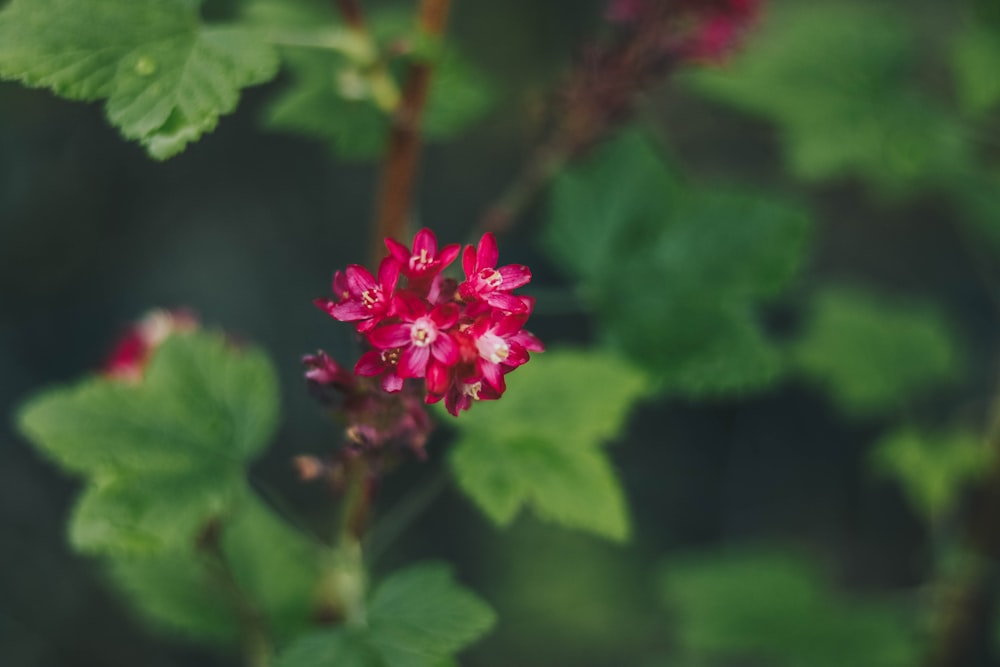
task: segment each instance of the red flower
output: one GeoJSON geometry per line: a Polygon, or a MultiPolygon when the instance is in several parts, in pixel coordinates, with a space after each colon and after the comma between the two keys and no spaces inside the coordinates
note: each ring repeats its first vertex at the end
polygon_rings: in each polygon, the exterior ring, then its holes
{"type": "Polygon", "coordinates": [[[370,331],[391,313],[392,301],[400,269],[399,264],[391,257],[387,257],[380,263],[377,281],[365,267],[358,265],[349,265],[344,274],[335,273],[333,284],[335,296],[340,297],[338,301],[327,299],[317,299],[313,302],[320,308],[339,321],[356,322],[357,330],[362,333],[370,331]]]}
{"type": "Polygon", "coordinates": [[[381,385],[383,390],[390,393],[399,392],[403,386],[403,379],[398,373],[398,364],[401,351],[398,347],[376,350],[370,350],[362,355],[355,367],[354,373],[360,376],[371,377],[382,375],[381,385]]]}
{"type": "Polygon", "coordinates": [[[400,348],[397,373],[404,378],[420,378],[426,376],[427,366],[432,356],[446,366],[454,365],[458,360],[458,348],[450,335],[445,331],[455,325],[459,317],[459,308],[454,304],[443,304],[430,309],[424,300],[409,296],[396,298],[396,311],[402,322],[385,325],[369,332],[369,342],[378,349],[400,348]]]}
{"type": "Polygon", "coordinates": [[[153,352],[168,338],[174,334],[198,329],[198,320],[194,314],[185,310],[165,310],[157,309],[149,312],[139,321],[130,326],[116,344],[104,365],[103,372],[106,376],[121,380],[136,382],[140,381],[146,365],[153,352]]]}
{"type": "Polygon", "coordinates": [[[478,352],[477,369],[485,382],[502,395],[505,390],[504,374],[527,362],[529,358],[528,351],[542,351],[544,346],[531,334],[521,329],[527,317],[520,315],[504,315],[495,313],[492,317],[478,319],[467,331],[473,340],[478,352]]]}
{"type": "Polygon", "coordinates": [[[469,301],[484,301],[495,308],[510,312],[523,312],[527,309],[521,299],[510,294],[510,291],[528,283],[532,277],[528,267],[521,265],[507,265],[497,269],[498,253],[495,237],[489,232],[484,234],[476,248],[470,245],[466,247],[463,256],[463,266],[467,279],[459,287],[459,294],[462,299],[469,301]]]}
{"type": "Polygon", "coordinates": [[[414,236],[412,253],[406,246],[391,238],[385,239],[385,244],[392,257],[400,264],[402,274],[408,279],[410,288],[417,289],[426,288],[437,275],[446,267],[453,262],[460,252],[460,244],[452,244],[445,247],[438,254],[436,235],[429,229],[423,228],[414,236]]]}

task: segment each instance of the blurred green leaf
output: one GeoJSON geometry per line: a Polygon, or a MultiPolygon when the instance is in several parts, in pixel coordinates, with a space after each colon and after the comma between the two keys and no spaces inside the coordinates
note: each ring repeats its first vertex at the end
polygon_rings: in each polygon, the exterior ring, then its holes
{"type": "Polygon", "coordinates": [[[887,7],[857,3],[783,3],[772,6],[763,25],[743,54],[726,68],[699,71],[691,76],[691,82],[703,94],[774,121],[778,126],[788,160],[795,173],[806,180],[820,180],[857,174],[888,191],[896,191],[947,174],[965,171],[970,158],[962,125],[918,89],[910,69],[914,61],[914,36],[902,11],[890,11],[887,7]]]}
{"type": "Polygon", "coordinates": [[[804,376],[824,386],[841,409],[850,416],[867,416],[898,409],[908,402],[931,392],[940,384],[954,380],[961,370],[960,351],[946,320],[937,311],[925,306],[893,302],[859,291],[840,288],[826,290],[815,297],[804,333],[792,348],[793,363],[804,376]]]}
{"type": "Polygon", "coordinates": [[[451,664],[453,655],[479,638],[494,625],[495,615],[488,605],[477,596],[457,584],[447,566],[436,563],[422,563],[391,575],[373,594],[368,611],[367,624],[362,628],[348,628],[311,634],[295,641],[278,658],[276,667],[444,667],[451,664]]]}
{"type": "Polygon", "coordinates": [[[638,363],[652,370],[668,390],[694,395],[746,390],[772,381],[781,370],[779,353],[757,324],[754,305],[778,294],[797,272],[806,244],[810,221],[799,209],[746,194],[684,188],[664,164],[645,135],[629,130],[559,176],[553,186],[547,241],[552,254],[583,283],[584,292],[600,315],[606,337],[638,363]]]}
{"type": "Polygon", "coordinates": [[[68,9],[62,0],[13,0],[0,13],[0,78],[17,80],[32,87],[46,87],[65,97],[86,101],[107,98],[107,117],[127,138],[139,140],[153,157],[163,160],[183,150],[185,146],[216,126],[219,116],[235,110],[241,88],[271,80],[278,71],[277,53],[255,31],[237,27],[202,26],[197,3],[186,0],[91,0],[68,9]]]}
{"type": "Polygon", "coordinates": [[[907,625],[904,610],[882,602],[847,598],[836,593],[809,562],[785,553],[762,550],[746,550],[723,554],[697,554],[669,559],[663,566],[660,582],[663,598],[675,617],[674,630],[680,654],[693,659],[757,658],[777,667],[843,667],[903,667],[916,664],[921,651],[913,630],[907,625]]]}
{"type": "Polygon", "coordinates": [[[241,467],[267,443],[277,419],[277,387],[273,368],[265,356],[253,348],[234,349],[218,334],[200,333],[174,336],[167,340],[152,358],[142,384],[135,386],[103,378],[89,379],[73,387],[51,390],[32,399],[20,410],[19,421],[22,432],[58,464],[75,472],[86,473],[163,474],[190,470],[200,480],[206,470],[228,471],[241,467]]]}
{"type": "Polygon", "coordinates": [[[508,377],[508,391],[500,401],[479,403],[452,423],[461,433],[451,457],[452,468],[460,487],[489,517],[502,526],[510,523],[524,504],[530,506],[540,517],[618,541],[628,537],[628,515],[620,484],[600,445],[619,431],[631,407],[648,386],[640,372],[604,353],[562,350],[538,355],[508,377]]]}
{"type": "Polygon", "coordinates": [[[109,573],[113,581],[145,619],[165,633],[195,640],[224,644],[236,644],[241,632],[238,614],[234,612],[230,597],[219,582],[213,579],[203,561],[195,556],[180,557],[175,553],[165,552],[141,558],[118,558],[109,560],[109,573]]]}
{"type": "Polygon", "coordinates": [[[911,428],[903,428],[884,437],[872,452],[871,462],[875,470],[893,479],[900,484],[907,498],[916,511],[932,522],[940,519],[953,510],[965,486],[988,473],[992,453],[979,436],[962,431],[932,434],[919,432],[911,428]]]}
{"type": "MultiPolygon", "coordinates": [[[[379,103],[379,96],[384,94],[370,64],[356,63],[336,52],[290,49],[286,58],[293,75],[293,83],[274,99],[265,116],[265,123],[273,128],[327,141],[335,153],[344,159],[374,159],[383,153],[388,139],[391,112],[386,107],[387,96],[379,103]]],[[[488,109],[494,98],[493,89],[486,76],[452,49],[446,47],[435,61],[423,123],[424,135],[430,139],[446,139],[462,131],[488,109]]],[[[411,14],[390,9],[374,13],[370,21],[374,39],[385,48],[395,43],[412,41],[416,38],[411,14]]],[[[283,12],[280,17],[296,25],[307,20],[308,11],[288,16],[283,12]]],[[[271,3],[258,1],[257,15],[273,16],[276,10],[269,9],[271,3]]],[[[399,60],[389,74],[399,85],[395,70],[404,71],[405,60],[399,60]]]]}
{"type": "Polygon", "coordinates": [[[952,64],[955,75],[959,98],[965,111],[971,114],[981,114],[993,108],[1000,100],[1000,30],[977,24],[972,24],[956,37],[953,47],[952,64]]]}

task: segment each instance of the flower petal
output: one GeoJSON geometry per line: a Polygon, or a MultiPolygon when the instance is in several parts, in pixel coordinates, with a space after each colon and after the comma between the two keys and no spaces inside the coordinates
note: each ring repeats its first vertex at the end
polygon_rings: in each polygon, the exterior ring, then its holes
{"type": "Polygon", "coordinates": [[[387,367],[383,360],[380,351],[372,350],[363,354],[357,363],[353,371],[357,375],[369,377],[376,376],[384,372],[387,367]]]}
{"type": "Polygon", "coordinates": [[[453,366],[459,361],[459,349],[452,337],[443,332],[439,332],[436,340],[430,347],[434,358],[447,366],[453,366]]]}
{"type": "Polygon", "coordinates": [[[491,306],[512,313],[524,312],[527,308],[519,297],[503,292],[492,292],[486,296],[485,300],[491,306]]]}
{"type": "Polygon", "coordinates": [[[522,286],[531,281],[531,273],[529,267],[522,265],[506,265],[498,269],[502,279],[501,285],[501,289],[508,291],[522,286]]]}
{"type": "Polygon", "coordinates": [[[403,265],[407,264],[411,255],[410,250],[404,245],[398,241],[391,238],[386,238],[384,241],[386,247],[391,256],[403,265]]]}
{"type": "Polygon", "coordinates": [[[485,382],[501,393],[505,390],[505,383],[500,365],[481,358],[479,367],[483,375],[485,382]]]}
{"type": "Polygon", "coordinates": [[[477,251],[477,269],[481,270],[485,268],[494,268],[498,260],[498,250],[495,237],[490,231],[484,234],[479,243],[477,251]]]}
{"type": "Polygon", "coordinates": [[[459,317],[460,313],[458,306],[453,303],[445,303],[434,308],[430,313],[430,318],[439,329],[448,329],[455,325],[459,317]]]}
{"type": "Polygon", "coordinates": [[[420,257],[422,249],[428,258],[434,258],[437,253],[437,241],[434,232],[428,228],[423,228],[414,236],[412,256],[420,257]]]}
{"type": "Polygon", "coordinates": [[[471,279],[477,270],[476,248],[469,244],[464,250],[462,259],[463,267],[467,279],[471,279]]]}
{"type": "Polygon", "coordinates": [[[347,285],[352,295],[359,296],[364,292],[377,287],[375,280],[371,273],[364,266],[353,264],[348,266],[345,272],[347,285]]]}
{"type": "Polygon", "coordinates": [[[328,311],[331,316],[338,320],[348,322],[362,320],[370,318],[372,313],[360,303],[352,300],[334,304],[328,311]]]}
{"type": "Polygon", "coordinates": [[[377,328],[371,331],[368,335],[369,342],[375,347],[381,349],[387,349],[409,345],[410,341],[410,333],[411,325],[403,323],[394,323],[377,328]]]}
{"type": "Polygon", "coordinates": [[[443,269],[452,263],[461,251],[461,247],[460,244],[450,244],[441,250],[441,252],[437,258],[439,263],[440,269],[443,269]]]}
{"type": "Polygon", "coordinates": [[[430,351],[428,347],[420,347],[411,345],[403,349],[398,364],[398,374],[404,378],[419,378],[425,376],[427,366],[430,356],[430,351]]]}
{"type": "Polygon", "coordinates": [[[427,389],[431,394],[442,395],[447,391],[451,383],[451,375],[450,368],[446,365],[432,360],[427,369],[426,378],[427,389]]]}
{"type": "Polygon", "coordinates": [[[378,271],[378,282],[384,293],[387,296],[392,294],[397,283],[401,267],[394,257],[390,256],[382,259],[378,271]]]}
{"type": "Polygon", "coordinates": [[[402,378],[394,372],[389,371],[383,376],[381,385],[384,391],[391,393],[399,392],[402,388],[403,384],[403,378],[402,378]]]}

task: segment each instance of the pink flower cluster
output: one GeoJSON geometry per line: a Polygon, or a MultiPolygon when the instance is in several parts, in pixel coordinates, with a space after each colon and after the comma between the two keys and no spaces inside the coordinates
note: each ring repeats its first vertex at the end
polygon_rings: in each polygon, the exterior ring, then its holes
{"type": "Polygon", "coordinates": [[[434,232],[423,228],[414,238],[412,249],[394,240],[385,239],[389,254],[381,263],[375,276],[362,266],[355,264],[335,273],[333,284],[334,299],[316,299],[316,305],[339,321],[352,322],[371,348],[364,353],[353,370],[358,376],[380,377],[383,391],[390,393],[400,392],[406,379],[423,379],[426,384],[425,403],[443,401],[453,416],[470,407],[473,400],[496,400],[506,389],[504,376],[529,360],[529,352],[543,351],[541,341],[523,328],[535,304],[530,297],[515,295],[512,291],[530,282],[530,270],[524,265],[497,266],[498,250],[494,236],[487,232],[476,246],[468,245],[461,254],[465,280],[460,283],[442,273],[461,253],[458,243],[439,249],[434,232]]]}
{"type": "Polygon", "coordinates": [[[199,327],[198,318],[190,311],[182,309],[176,310],[155,309],[145,314],[141,320],[132,324],[117,341],[111,353],[105,361],[102,371],[105,376],[126,382],[137,383],[141,381],[147,364],[153,353],[166,339],[175,334],[192,331],[199,327]]]}

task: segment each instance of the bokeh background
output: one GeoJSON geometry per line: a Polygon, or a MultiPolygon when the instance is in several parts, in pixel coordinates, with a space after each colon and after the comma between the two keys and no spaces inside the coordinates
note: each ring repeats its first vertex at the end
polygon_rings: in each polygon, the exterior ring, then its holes
{"type": "MultiPolygon", "coordinates": [[[[321,534],[331,502],[323,490],[298,482],[289,460],[297,454],[327,452],[339,436],[305,392],[298,358],[321,347],[346,360],[355,354],[349,332],[312,306],[312,298],[325,295],[334,269],[365,259],[377,171],[370,163],[341,161],[323,144],[263,130],[259,119],[282,80],[246,91],[236,114],[223,118],[218,129],[174,159],[155,163],[106,123],[100,105],[72,103],[11,83],[0,84],[0,425],[0,664],[16,666],[231,665],[231,659],[150,632],[104,584],[98,564],[70,553],[63,533],[78,483],[49,465],[15,432],[9,417],[23,397],[46,386],[72,380],[99,367],[125,325],[151,307],[190,307],[209,325],[262,345],[276,362],[282,382],[283,422],[273,447],[254,467],[254,483],[321,534]]],[[[663,600],[663,563],[694,553],[718,554],[752,545],[804,555],[836,596],[876,596],[920,617],[920,590],[932,574],[937,540],[898,486],[870,471],[870,447],[900,416],[846,419],[823,391],[794,375],[750,395],[699,401],[666,397],[643,402],[610,452],[624,482],[634,520],[634,539],[618,547],[525,517],[507,531],[497,530],[451,487],[430,499],[426,511],[374,565],[379,573],[427,556],[452,561],[461,579],[494,604],[501,620],[495,631],[463,658],[463,664],[564,667],[711,664],[676,656],[680,614],[663,600]]],[[[922,418],[981,425],[994,395],[998,336],[996,255],[985,236],[962,231],[966,202],[922,183],[886,189],[872,185],[881,164],[814,177],[787,166],[788,125],[744,110],[682,76],[648,90],[639,111],[687,178],[704,184],[735,183],[776,193],[808,208],[815,222],[809,258],[790,296],[767,311],[767,322],[777,337],[795,337],[813,289],[829,283],[855,284],[931,304],[944,316],[967,361],[960,381],[939,393],[922,418]]],[[[540,135],[539,105],[602,27],[603,3],[589,0],[458,2],[449,31],[470,60],[488,73],[500,94],[490,112],[455,140],[425,148],[419,183],[419,223],[433,228],[442,240],[468,240],[484,207],[504,189],[540,135]]],[[[907,78],[933,105],[961,106],[950,68],[952,43],[966,26],[984,23],[972,3],[880,2],[917,37],[907,78]]],[[[500,241],[503,261],[531,264],[542,301],[531,328],[549,343],[594,341],[595,328],[539,239],[547,208],[540,202],[500,241]]],[[[386,486],[382,507],[390,507],[439,473],[448,440],[446,427],[430,442],[428,463],[411,463],[386,486]]],[[[997,156],[996,110],[956,124],[980,165],[997,156]]],[[[753,33],[744,50],[767,49],[753,33]]],[[[764,582],[773,563],[765,558],[757,570],[764,582]]],[[[812,0],[813,7],[844,6],[836,0],[812,0]]],[[[865,70],[865,50],[851,52],[865,70]]]]}

